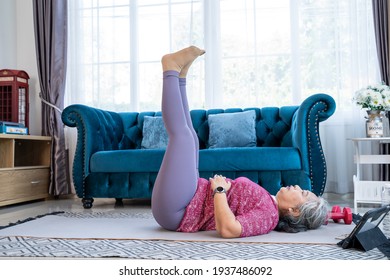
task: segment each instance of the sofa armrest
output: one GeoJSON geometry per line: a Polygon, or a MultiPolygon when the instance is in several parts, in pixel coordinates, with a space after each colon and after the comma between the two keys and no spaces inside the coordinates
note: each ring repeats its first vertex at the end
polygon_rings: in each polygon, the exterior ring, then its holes
{"type": "Polygon", "coordinates": [[[85,197],[84,188],[84,180],[90,172],[89,163],[90,165],[90,158],[94,153],[98,151],[115,150],[120,149],[124,139],[123,124],[122,119],[118,113],[107,111],[78,104],[74,104],[65,108],[62,113],[62,120],[65,125],[77,128],[77,139],[76,148],[73,165],[73,178],[77,193],[80,197],[85,197]]]}
{"type": "Polygon", "coordinates": [[[319,93],[311,96],[304,100],[296,112],[293,119],[291,131],[292,131],[292,143],[294,147],[298,148],[301,154],[303,170],[308,174],[311,181],[312,191],[317,195],[322,195],[325,188],[327,176],[327,170],[325,157],[322,148],[319,130],[319,123],[328,119],[335,112],[336,104],[333,98],[326,94],[319,93]]]}

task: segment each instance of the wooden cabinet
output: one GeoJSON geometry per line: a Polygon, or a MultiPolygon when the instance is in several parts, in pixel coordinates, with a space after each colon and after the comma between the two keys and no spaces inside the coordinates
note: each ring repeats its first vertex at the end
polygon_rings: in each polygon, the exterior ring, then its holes
{"type": "Polygon", "coordinates": [[[0,134],[0,206],[44,198],[48,197],[48,192],[50,173],[51,137],[43,136],[22,135],[0,134]]]}

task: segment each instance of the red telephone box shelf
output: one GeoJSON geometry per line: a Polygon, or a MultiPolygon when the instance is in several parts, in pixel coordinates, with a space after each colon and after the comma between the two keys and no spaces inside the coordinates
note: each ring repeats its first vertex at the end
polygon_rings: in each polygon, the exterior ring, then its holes
{"type": "Polygon", "coordinates": [[[26,72],[22,70],[18,70],[2,69],[0,72],[0,121],[3,121],[19,123],[23,125],[28,128],[29,124],[29,87],[28,82],[29,76],[26,72]]]}

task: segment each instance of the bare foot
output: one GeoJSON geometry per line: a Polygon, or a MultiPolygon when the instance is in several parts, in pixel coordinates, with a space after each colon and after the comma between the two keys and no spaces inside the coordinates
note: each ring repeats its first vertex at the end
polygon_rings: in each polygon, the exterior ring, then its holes
{"type": "Polygon", "coordinates": [[[178,72],[180,73],[180,77],[185,77],[187,73],[189,68],[194,60],[199,56],[204,55],[205,51],[194,46],[189,46],[191,47],[186,48],[174,53],[168,54],[163,56],[161,61],[162,63],[163,71],[173,70],[178,72]]]}

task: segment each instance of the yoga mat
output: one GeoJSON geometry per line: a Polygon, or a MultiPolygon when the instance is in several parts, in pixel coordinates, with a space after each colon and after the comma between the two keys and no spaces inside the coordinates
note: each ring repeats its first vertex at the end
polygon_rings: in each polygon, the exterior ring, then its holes
{"type": "Polygon", "coordinates": [[[168,231],[160,227],[153,218],[150,212],[147,211],[142,213],[94,212],[66,212],[53,215],[44,215],[44,216],[18,223],[12,226],[6,227],[0,230],[0,236],[15,236],[70,239],[97,239],[160,240],[183,241],[230,242],[259,243],[295,243],[318,244],[335,244],[353,230],[354,224],[348,225],[331,221],[326,225],[320,227],[319,229],[296,233],[288,233],[272,231],[268,234],[244,238],[226,239],[219,237],[216,231],[204,231],[193,233],[187,233],[168,231]]]}

